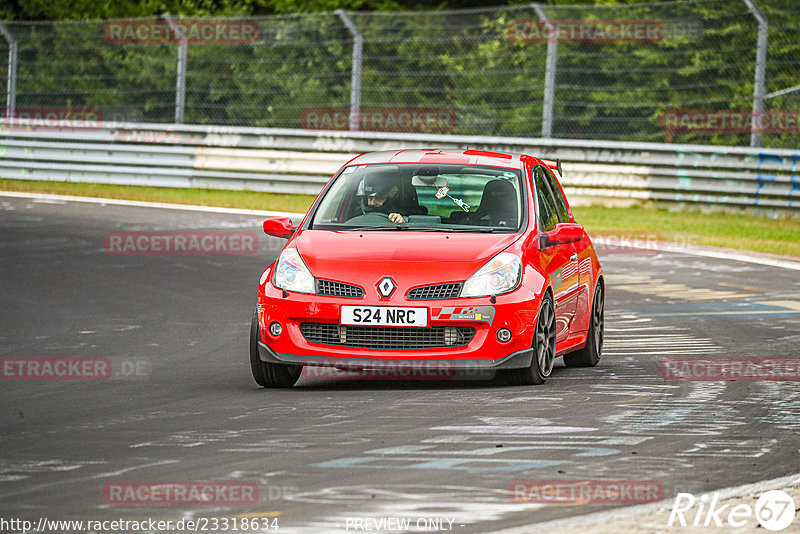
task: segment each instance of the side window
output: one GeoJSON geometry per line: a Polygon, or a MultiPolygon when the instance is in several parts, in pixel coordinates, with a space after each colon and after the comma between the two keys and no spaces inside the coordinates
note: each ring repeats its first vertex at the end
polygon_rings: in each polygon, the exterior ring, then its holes
{"type": "Polygon", "coordinates": [[[560,222],[569,222],[569,214],[566,203],[558,183],[553,173],[548,169],[542,168],[553,195],[560,222]]]}
{"type": "Polygon", "coordinates": [[[551,194],[543,172],[541,167],[535,167],[534,172],[535,186],[536,190],[538,209],[539,223],[540,221],[542,231],[551,231],[559,221],[558,214],[555,203],[551,194]]]}
{"type": "MultiPolygon", "coordinates": [[[[339,188],[331,191],[331,201],[324,205],[316,216],[319,223],[331,222],[341,222],[337,216],[337,213],[341,212],[345,206],[344,203],[344,199],[345,187],[337,187],[339,188]]],[[[349,217],[344,216],[343,220],[349,217]]]]}

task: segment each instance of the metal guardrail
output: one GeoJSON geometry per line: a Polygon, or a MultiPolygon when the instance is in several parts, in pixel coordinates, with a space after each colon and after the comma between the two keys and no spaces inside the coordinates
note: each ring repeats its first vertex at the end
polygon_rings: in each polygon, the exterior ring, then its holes
{"type": "Polygon", "coordinates": [[[0,121],[0,178],[180,187],[192,187],[316,194],[342,163],[362,152],[409,148],[476,149],[523,152],[563,162],[563,182],[568,194],[602,198],[625,198],[794,210],[800,209],[800,151],[692,145],[389,133],[316,131],[233,127],[178,126],[158,124],[110,123],[99,127],[66,121],[56,126],[17,121],[0,121]]]}

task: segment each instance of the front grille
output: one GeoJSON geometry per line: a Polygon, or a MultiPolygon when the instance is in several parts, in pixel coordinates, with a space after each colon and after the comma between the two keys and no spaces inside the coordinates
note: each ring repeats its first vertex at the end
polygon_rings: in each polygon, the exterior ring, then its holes
{"type": "Polygon", "coordinates": [[[331,296],[353,298],[361,298],[364,294],[361,287],[349,284],[327,280],[317,279],[317,294],[331,296]]]}
{"type": "Polygon", "coordinates": [[[446,299],[457,298],[461,290],[463,283],[445,283],[447,284],[442,284],[413,288],[408,294],[408,300],[414,300],[441,299],[446,299]]]}
{"type": "Polygon", "coordinates": [[[472,339],[475,333],[475,327],[446,327],[442,326],[423,328],[393,327],[349,326],[329,323],[301,323],[300,328],[302,334],[308,342],[320,344],[381,349],[411,349],[434,348],[461,346],[468,344],[472,339]]]}

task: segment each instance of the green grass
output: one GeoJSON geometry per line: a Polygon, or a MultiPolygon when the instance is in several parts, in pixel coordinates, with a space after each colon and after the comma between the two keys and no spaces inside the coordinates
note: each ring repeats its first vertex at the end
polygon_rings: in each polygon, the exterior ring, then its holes
{"type": "Polygon", "coordinates": [[[299,195],[238,191],[133,186],[81,183],[0,179],[0,190],[8,191],[44,193],[157,202],[238,208],[243,209],[270,210],[305,213],[310,207],[315,199],[315,195],[299,195]]]}
{"type": "Polygon", "coordinates": [[[719,247],[800,257],[800,218],[771,218],[742,214],[717,213],[709,214],[687,210],[678,212],[644,207],[618,208],[607,208],[599,206],[573,207],[576,220],[585,226],[590,234],[623,235],[652,232],[661,240],[686,244],[719,247]]]}
{"type": "MultiPolygon", "coordinates": [[[[643,234],[678,243],[720,247],[782,255],[800,257],[800,218],[787,218],[777,219],[748,215],[723,213],[707,214],[694,211],[670,211],[648,207],[608,208],[600,206],[580,206],[572,208],[577,221],[583,224],[591,235],[632,235],[643,234]]],[[[294,212],[306,212],[314,200],[314,196],[219,190],[168,188],[0,179],[0,190],[59,194],[159,202],[294,212]]]]}

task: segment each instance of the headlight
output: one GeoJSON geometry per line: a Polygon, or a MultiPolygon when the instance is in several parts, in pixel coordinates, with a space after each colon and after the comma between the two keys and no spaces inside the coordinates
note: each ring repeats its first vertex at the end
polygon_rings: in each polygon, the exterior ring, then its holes
{"type": "Polygon", "coordinates": [[[518,287],[521,275],[521,260],[517,255],[510,253],[500,253],[493,258],[466,281],[461,293],[460,297],[471,297],[495,295],[508,292],[518,287]]]}
{"type": "Polygon", "coordinates": [[[296,249],[292,248],[288,248],[283,251],[278,260],[275,270],[274,283],[277,288],[295,292],[308,293],[315,293],[315,286],[314,279],[296,249]]]}

